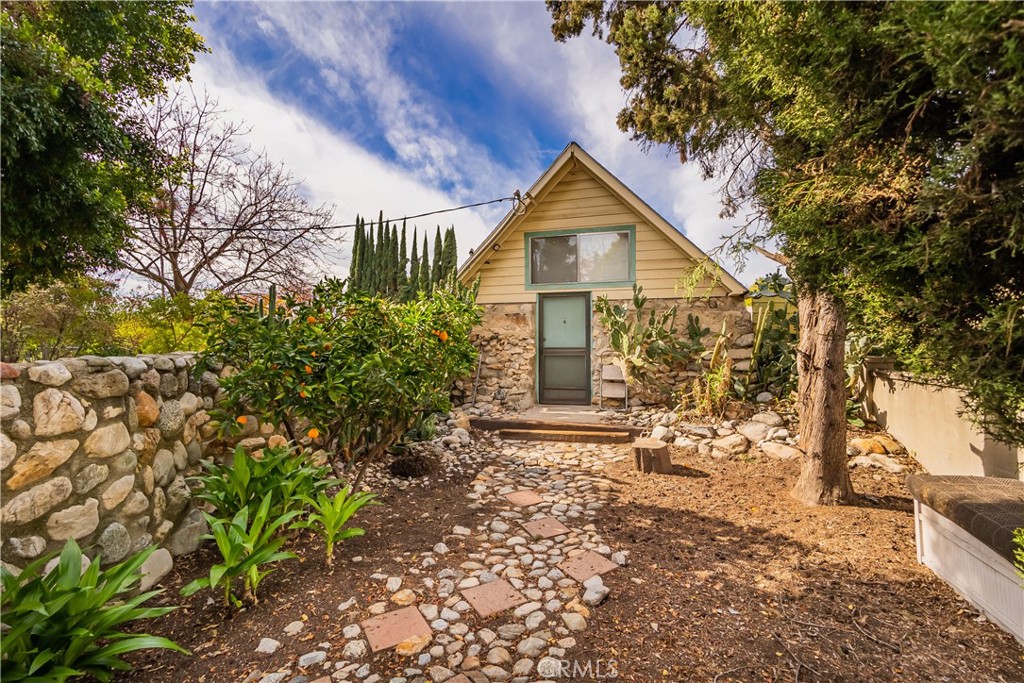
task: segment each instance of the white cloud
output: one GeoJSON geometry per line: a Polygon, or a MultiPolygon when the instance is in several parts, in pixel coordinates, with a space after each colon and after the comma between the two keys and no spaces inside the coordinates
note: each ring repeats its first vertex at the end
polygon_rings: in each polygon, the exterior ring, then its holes
{"type": "MultiPolygon", "coordinates": [[[[271,3],[246,6],[252,22],[267,40],[283,40],[293,53],[317,65],[305,78],[323,83],[324,92],[342,101],[360,101],[371,107],[375,125],[394,153],[395,159],[383,159],[350,133],[340,132],[293,104],[276,97],[267,86],[269,75],[238,63],[222,37],[203,30],[215,52],[200,59],[193,72],[194,82],[206,85],[234,115],[252,123],[252,144],[265,148],[304,181],[313,199],[337,205],[336,222],[348,223],[357,212],[373,216],[381,207],[392,215],[409,214],[498,197],[529,186],[560,149],[541,149],[531,135],[523,135],[521,156],[513,169],[495,161],[487,146],[467,136],[428,92],[393,69],[388,60],[404,22],[403,6],[366,3],[271,3]]],[[[549,18],[543,6],[534,3],[454,4],[430,6],[443,39],[461,41],[490,71],[493,79],[560,127],[705,250],[715,248],[734,222],[717,218],[721,207],[714,183],[703,181],[695,167],[680,165],[676,155],[657,148],[646,154],[614,122],[626,99],[618,83],[619,64],[610,46],[587,35],[560,45],[551,38],[549,18]]],[[[455,223],[463,258],[503,216],[507,204],[421,220],[421,227],[455,223]]],[[[755,256],[741,275],[727,259],[724,264],[746,283],[775,267],[755,256]]],[[[347,268],[347,253],[339,254],[327,270],[341,275],[347,268]]],[[[276,72],[286,68],[289,59],[273,67],[276,72]]]]}

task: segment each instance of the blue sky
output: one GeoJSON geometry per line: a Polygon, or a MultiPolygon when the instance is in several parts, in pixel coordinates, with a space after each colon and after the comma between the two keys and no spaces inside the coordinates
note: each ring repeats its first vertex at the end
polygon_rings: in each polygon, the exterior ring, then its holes
{"type": "MultiPolygon", "coordinates": [[[[618,82],[619,66],[611,47],[588,35],[561,45],[550,37],[550,18],[541,2],[375,3],[323,2],[200,2],[196,4],[197,28],[213,52],[199,57],[191,78],[196,87],[208,89],[234,117],[251,125],[250,142],[286,164],[315,201],[335,205],[335,223],[350,223],[355,214],[400,216],[508,196],[516,189],[525,191],[569,141],[575,140],[703,249],[713,249],[737,219],[721,220],[715,183],[702,181],[697,167],[682,164],[668,148],[644,151],[615,125],[615,116],[626,100],[618,82]]],[[[453,213],[420,221],[420,228],[454,224],[463,258],[503,216],[506,204],[453,213]]],[[[745,284],[775,267],[753,256],[742,271],[734,262],[723,262],[745,284]]],[[[343,250],[331,253],[325,272],[345,274],[349,255],[343,250]]]]}

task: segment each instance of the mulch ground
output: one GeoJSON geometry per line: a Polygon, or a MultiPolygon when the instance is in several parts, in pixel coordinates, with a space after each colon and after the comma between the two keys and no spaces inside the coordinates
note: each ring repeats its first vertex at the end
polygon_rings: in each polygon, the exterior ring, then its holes
{"type": "MultiPolygon", "coordinates": [[[[675,454],[673,475],[637,475],[623,462],[609,470],[618,498],[593,521],[613,549],[630,551],[630,564],[604,576],[612,596],[589,616],[587,631],[574,634],[579,645],[568,652],[570,680],[595,681],[615,675],[623,681],[848,681],[852,682],[929,681],[1024,681],[1024,648],[987,621],[915,559],[912,503],[899,476],[854,469],[854,487],[865,496],[854,506],[809,509],[787,497],[800,465],[772,460],[718,461],[675,454]]],[[[285,563],[261,585],[261,603],[238,613],[210,600],[207,591],[182,600],[178,588],[208,570],[216,555],[210,548],[178,560],[161,599],[182,609],[145,625],[148,632],[168,636],[193,652],[192,658],[156,650],[131,656],[135,670],[115,680],[152,683],[241,681],[266,664],[266,657],[253,651],[262,636],[282,641],[281,654],[297,657],[324,641],[341,642],[341,629],[353,619],[336,611],[338,604],[354,596],[361,608],[387,597],[383,581],[368,578],[374,573],[406,575],[410,557],[443,539],[458,552],[450,533],[455,524],[474,527],[479,512],[465,509],[467,487],[475,471],[458,479],[386,494],[382,506],[364,510],[360,523],[368,534],[344,544],[333,572],[325,566],[321,542],[301,535],[292,547],[303,559],[285,563]],[[307,628],[296,637],[283,636],[283,627],[297,618],[307,621],[307,628]]]]}
{"type": "Polygon", "coordinates": [[[638,475],[621,462],[610,471],[620,498],[594,521],[612,547],[631,551],[629,567],[604,576],[612,597],[595,612],[572,657],[582,665],[614,659],[619,681],[881,681],[1024,681],[1024,648],[980,615],[916,560],[912,502],[899,476],[858,469],[852,472],[855,489],[863,495],[857,505],[833,508],[809,508],[789,498],[788,491],[798,475],[799,463],[763,460],[727,461],[673,455],[674,475],[638,475]]]}

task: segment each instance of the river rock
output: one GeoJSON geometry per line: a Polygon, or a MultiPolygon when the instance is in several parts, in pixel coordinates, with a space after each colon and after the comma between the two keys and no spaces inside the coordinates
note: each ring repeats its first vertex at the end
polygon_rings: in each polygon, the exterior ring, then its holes
{"type": "Polygon", "coordinates": [[[112,510],[122,503],[132,491],[135,485],[135,474],[128,474],[112,482],[101,495],[103,505],[105,510],[112,510]]]}
{"type": "Polygon", "coordinates": [[[135,396],[136,410],[140,427],[148,427],[154,425],[159,418],[160,412],[160,408],[154,398],[148,392],[141,391],[135,396]]]}
{"type": "Polygon", "coordinates": [[[83,395],[98,399],[122,396],[128,392],[129,382],[127,375],[119,369],[87,375],[75,380],[73,385],[74,390],[83,395]]]}
{"type": "Polygon", "coordinates": [[[28,375],[30,380],[50,387],[57,387],[62,385],[72,379],[72,375],[66,366],[61,363],[55,362],[51,362],[40,365],[30,366],[28,369],[28,375]]]}
{"type": "Polygon", "coordinates": [[[127,555],[131,547],[131,538],[126,528],[116,521],[107,526],[96,541],[100,547],[102,562],[108,564],[120,561],[127,555]]]}
{"type": "Polygon", "coordinates": [[[15,496],[7,501],[0,512],[3,524],[23,524],[34,520],[40,517],[71,495],[73,489],[71,481],[68,477],[57,477],[42,483],[15,496]]]}
{"type": "Polygon", "coordinates": [[[84,447],[86,455],[96,458],[108,458],[123,452],[130,447],[131,441],[127,428],[121,421],[98,428],[86,439],[84,447]]]}
{"type": "Polygon", "coordinates": [[[5,433],[0,433],[0,470],[6,469],[15,458],[17,454],[17,446],[5,433]]]}
{"type": "Polygon", "coordinates": [[[18,417],[22,403],[20,391],[17,386],[10,384],[4,384],[0,386],[0,419],[6,420],[10,418],[18,417]]]}
{"type": "Polygon", "coordinates": [[[47,533],[53,540],[62,541],[73,538],[78,539],[85,537],[95,531],[99,524],[98,508],[99,504],[95,498],[90,498],[80,505],[71,506],[65,509],[54,513],[48,518],[46,526],[47,533]]]}
{"type": "Polygon", "coordinates": [[[52,388],[43,391],[36,395],[33,404],[33,412],[35,423],[35,436],[54,436],[76,430],[82,427],[85,421],[85,410],[80,401],[68,393],[52,388]]]}
{"type": "Polygon", "coordinates": [[[72,478],[75,492],[80,494],[86,493],[107,479],[109,472],[107,465],[92,463],[78,471],[72,478]]]}
{"type": "Polygon", "coordinates": [[[750,441],[754,443],[758,443],[766,438],[770,427],[766,424],[758,421],[751,420],[740,424],[736,427],[736,431],[750,441]]]}
{"type": "Polygon", "coordinates": [[[767,441],[761,444],[761,449],[765,454],[778,459],[784,460],[797,459],[803,456],[803,452],[796,448],[785,444],[771,441],[767,441]]]}
{"type": "Polygon", "coordinates": [[[744,453],[747,449],[749,444],[747,438],[741,434],[733,434],[715,439],[711,443],[713,448],[730,455],[738,455],[744,453]]]}
{"type": "Polygon", "coordinates": [[[167,548],[158,548],[155,552],[146,559],[141,568],[142,575],[139,587],[140,592],[145,592],[149,590],[173,568],[173,559],[167,548]]]}
{"type": "Polygon", "coordinates": [[[185,415],[180,402],[176,400],[166,400],[161,408],[160,415],[157,425],[160,431],[161,435],[164,439],[172,439],[181,433],[184,426],[185,419],[185,415]]]}
{"type": "Polygon", "coordinates": [[[17,490],[28,484],[48,476],[58,467],[68,460],[79,445],[79,441],[72,439],[41,441],[33,445],[31,449],[15,462],[13,469],[13,474],[6,484],[10,490],[17,490]]]}

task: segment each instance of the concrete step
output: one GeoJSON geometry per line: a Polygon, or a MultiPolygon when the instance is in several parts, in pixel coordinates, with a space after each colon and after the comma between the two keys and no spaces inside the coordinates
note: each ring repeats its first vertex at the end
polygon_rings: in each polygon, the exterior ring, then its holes
{"type": "Polygon", "coordinates": [[[498,437],[507,440],[546,441],[582,443],[631,443],[634,437],[629,431],[558,429],[528,429],[505,428],[497,430],[498,437]]]}

